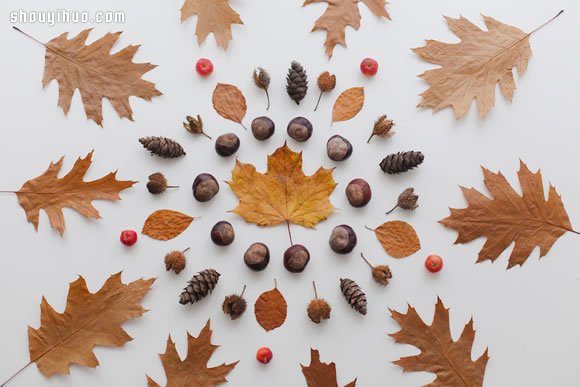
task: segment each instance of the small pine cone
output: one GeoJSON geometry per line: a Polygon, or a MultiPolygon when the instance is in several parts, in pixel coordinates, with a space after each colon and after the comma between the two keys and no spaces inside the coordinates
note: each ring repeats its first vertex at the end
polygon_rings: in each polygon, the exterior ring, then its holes
{"type": "Polygon", "coordinates": [[[391,130],[395,125],[393,120],[388,119],[386,115],[382,115],[376,120],[374,124],[372,133],[367,142],[368,143],[374,136],[389,137],[395,133],[391,130]]]}
{"type": "Polygon", "coordinates": [[[183,306],[188,303],[192,304],[211,294],[219,279],[220,275],[218,272],[212,269],[208,269],[194,275],[180,296],[180,302],[183,306]]]}
{"type": "Polygon", "coordinates": [[[309,304],[307,308],[307,312],[309,317],[314,323],[319,324],[322,320],[326,320],[330,318],[331,311],[331,307],[325,299],[314,298],[309,304]]]}
{"type": "Polygon", "coordinates": [[[405,152],[399,152],[395,154],[391,154],[384,158],[379,165],[383,172],[390,174],[397,174],[409,171],[420,165],[424,161],[424,156],[421,152],[411,151],[405,152]]]}
{"type": "Polygon", "coordinates": [[[372,268],[372,276],[375,281],[385,287],[388,285],[389,281],[392,277],[392,273],[388,265],[379,265],[372,268]]]}
{"type": "Polygon", "coordinates": [[[330,91],[334,89],[336,85],[336,77],[334,74],[330,74],[328,71],[324,71],[326,72],[321,73],[318,78],[317,81],[318,86],[321,92],[326,92],[330,91]]]}
{"type": "Polygon", "coordinates": [[[163,174],[162,175],[159,171],[149,176],[149,181],[147,184],[147,188],[149,192],[156,195],[165,192],[167,188],[167,181],[163,174]]]}
{"type": "Polygon", "coordinates": [[[222,305],[223,312],[228,315],[229,315],[232,320],[235,320],[241,316],[245,312],[247,307],[247,302],[241,295],[233,294],[225,297],[224,301],[222,305]]]}
{"type": "Polygon", "coordinates": [[[343,294],[346,300],[351,306],[354,309],[362,315],[366,315],[367,311],[367,301],[365,293],[361,289],[353,280],[347,279],[340,279],[340,287],[343,294]]]}
{"type": "Polygon", "coordinates": [[[255,84],[258,88],[265,90],[267,90],[270,84],[270,77],[266,70],[260,67],[259,67],[254,70],[252,77],[255,84]]]}
{"type": "Polygon", "coordinates": [[[288,72],[287,79],[287,85],[286,90],[291,99],[295,101],[298,106],[299,102],[306,96],[308,88],[307,76],[305,71],[301,64],[295,61],[292,61],[291,66],[288,72]]]}
{"type": "Polygon", "coordinates": [[[175,158],[180,157],[186,155],[185,151],[183,150],[182,146],[175,141],[171,139],[164,137],[151,136],[139,138],[139,141],[143,146],[153,154],[165,158],[175,158]]]}
{"type": "Polygon", "coordinates": [[[164,259],[167,271],[172,270],[177,274],[178,274],[185,268],[186,264],[186,258],[184,252],[180,251],[173,251],[165,255],[165,259],[164,259]]]}

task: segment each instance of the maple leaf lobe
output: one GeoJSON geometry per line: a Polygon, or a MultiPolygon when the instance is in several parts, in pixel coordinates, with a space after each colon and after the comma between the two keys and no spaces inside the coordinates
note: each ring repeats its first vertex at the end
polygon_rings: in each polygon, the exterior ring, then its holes
{"type": "Polygon", "coordinates": [[[214,34],[218,46],[227,49],[232,36],[231,25],[236,24],[244,25],[239,14],[230,7],[229,0],[185,0],[181,10],[181,19],[182,23],[194,15],[198,16],[196,27],[196,33],[198,44],[202,44],[210,33],[214,34]]]}

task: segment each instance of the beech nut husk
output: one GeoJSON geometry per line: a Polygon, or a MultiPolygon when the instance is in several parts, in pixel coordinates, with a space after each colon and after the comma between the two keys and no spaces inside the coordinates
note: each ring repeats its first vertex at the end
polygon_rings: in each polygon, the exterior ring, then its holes
{"type": "Polygon", "coordinates": [[[372,196],[371,188],[367,181],[363,179],[358,178],[351,181],[347,186],[345,192],[347,198],[350,204],[354,207],[363,207],[367,205],[370,201],[372,196]]]}
{"type": "Polygon", "coordinates": [[[310,255],[306,247],[302,245],[297,244],[290,247],[285,251],[284,256],[284,267],[290,272],[295,273],[299,273],[303,271],[307,265],[310,259],[310,255]]]}
{"type": "Polygon", "coordinates": [[[200,202],[206,202],[212,199],[219,191],[219,185],[216,179],[210,174],[206,173],[202,173],[197,176],[194,181],[192,185],[192,189],[193,195],[196,200],[200,202]]]}
{"type": "Polygon", "coordinates": [[[254,119],[251,124],[251,130],[254,137],[259,141],[263,141],[269,138],[274,134],[275,130],[275,124],[270,118],[265,116],[261,116],[254,119]]]}
{"type": "Polygon", "coordinates": [[[232,155],[237,152],[240,146],[240,140],[236,134],[232,133],[227,133],[219,136],[216,140],[215,145],[215,149],[218,155],[224,157],[228,157],[232,155]]]}
{"type": "Polygon", "coordinates": [[[270,253],[268,248],[265,244],[258,242],[251,244],[244,254],[244,261],[247,266],[251,269],[255,271],[261,271],[265,269],[268,265],[270,260],[270,253]]]}
{"type": "Polygon", "coordinates": [[[303,117],[296,117],[290,121],[287,127],[287,132],[290,137],[299,142],[304,142],[308,140],[312,136],[313,128],[311,122],[307,119],[303,117]]]}
{"type": "Polygon", "coordinates": [[[354,231],[349,225],[344,224],[335,227],[332,231],[329,240],[329,245],[331,249],[335,252],[339,254],[348,254],[353,250],[357,243],[357,237],[354,231]]]}
{"type": "Polygon", "coordinates": [[[219,221],[212,227],[210,235],[213,243],[219,246],[225,246],[230,245],[234,241],[235,237],[235,233],[233,227],[229,222],[225,221],[219,221]]]}
{"type": "Polygon", "coordinates": [[[348,159],[352,154],[353,148],[351,143],[345,138],[339,135],[334,135],[328,140],[326,146],[327,150],[327,154],[330,159],[334,161],[342,161],[348,159]]]}

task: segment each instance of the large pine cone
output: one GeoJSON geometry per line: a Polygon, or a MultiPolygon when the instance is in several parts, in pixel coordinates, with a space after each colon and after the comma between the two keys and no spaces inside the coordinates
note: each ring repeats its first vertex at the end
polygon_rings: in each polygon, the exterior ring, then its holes
{"type": "Polygon", "coordinates": [[[399,152],[395,154],[391,154],[384,158],[379,165],[382,170],[386,173],[391,174],[397,174],[405,172],[412,169],[416,167],[422,163],[424,159],[424,155],[421,152],[409,151],[407,152],[399,152]]]}
{"type": "Polygon", "coordinates": [[[150,136],[140,138],[139,141],[143,146],[153,154],[157,155],[164,158],[175,158],[180,157],[186,155],[185,151],[183,150],[182,146],[175,141],[171,139],[164,137],[150,136]]]}
{"type": "Polygon", "coordinates": [[[188,285],[181,294],[179,302],[183,305],[190,303],[192,304],[211,294],[219,279],[220,275],[218,272],[212,269],[207,269],[193,276],[188,285]]]}
{"type": "Polygon", "coordinates": [[[351,307],[361,314],[366,316],[367,310],[367,302],[366,295],[354,281],[347,278],[343,279],[340,279],[340,287],[343,294],[348,303],[352,306],[351,307]]]}
{"type": "Polygon", "coordinates": [[[301,64],[295,61],[292,61],[291,66],[288,72],[287,79],[287,92],[292,100],[299,104],[302,99],[306,96],[308,88],[307,76],[305,71],[301,64]]]}

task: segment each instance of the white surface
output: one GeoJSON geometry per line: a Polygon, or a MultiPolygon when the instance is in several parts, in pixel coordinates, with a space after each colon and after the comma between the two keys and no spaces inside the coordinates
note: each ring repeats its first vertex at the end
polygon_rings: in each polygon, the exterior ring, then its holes
{"type": "MultiPolygon", "coordinates": [[[[423,318],[431,321],[437,294],[451,310],[452,332],[455,338],[472,315],[477,330],[473,356],[477,358],[488,345],[490,357],[485,377],[485,386],[578,386],[578,348],[580,333],[578,236],[564,235],[541,262],[536,249],[523,267],[506,270],[508,250],[494,263],[474,264],[483,240],[454,247],[455,233],[436,223],[448,214],[448,208],[465,206],[458,184],[484,189],[479,165],[503,172],[515,185],[519,157],[534,171],[541,166],[545,182],[555,183],[576,228],[580,212],[580,185],[575,167],[580,136],[577,125],[579,2],[571,0],[544,1],[413,1],[393,0],[388,9],[394,21],[378,20],[361,4],[361,30],[347,30],[348,50],[338,46],[330,63],[323,52],[324,33],[310,33],[313,23],[325,11],[322,3],[301,8],[301,1],[231,1],[246,25],[233,27],[233,39],[227,52],[217,48],[212,35],[200,48],[194,41],[195,20],[179,24],[180,1],[56,1],[6,0],[1,2],[3,61],[0,83],[2,87],[1,189],[18,189],[23,182],[42,173],[51,161],[66,155],[63,171],[68,171],[75,159],[94,149],[94,162],[86,178],[96,178],[118,168],[120,178],[142,181],[122,195],[122,202],[94,202],[104,219],[89,222],[70,210],[65,210],[67,231],[61,239],[42,213],[38,234],[28,222],[14,195],[4,193],[0,199],[2,254],[0,262],[0,304],[2,308],[0,379],[5,379],[29,360],[26,325],[39,326],[39,303],[43,294],[59,312],[64,306],[69,283],[79,274],[85,277],[92,291],[96,291],[110,274],[123,270],[124,281],[154,276],[159,278],[143,303],[151,312],[123,326],[136,339],[121,349],[95,348],[101,366],[94,370],[73,365],[70,376],[45,378],[32,366],[14,380],[10,386],[145,386],[145,372],[162,384],[166,380],[157,353],[164,352],[167,335],[171,334],[184,357],[187,330],[196,335],[210,317],[216,343],[221,345],[210,364],[242,360],[228,377],[231,386],[305,386],[299,363],[309,364],[309,347],[319,348],[323,361],[336,361],[341,386],[358,376],[359,386],[418,386],[434,379],[429,373],[405,373],[389,362],[418,351],[412,347],[395,344],[386,334],[398,330],[386,308],[405,311],[407,301],[416,307],[423,318]],[[192,200],[190,186],[198,172],[211,172],[220,180],[228,180],[235,158],[221,159],[213,151],[213,143],[202,137],[194,138],[180,127],[185,114],[201,114],[211,136],[233,130],[243,141],[237,156],[264,171],[267,155],[286,140],[285,124],[297,114],[310,118],[316,127],[313,138],[304,145],[289,141],[291,148],[304,151],[304,170],[310,174],[320,166],[336,166],[335,179],[340,183],[331,199],[340,210],[315,230],[292,227],[294,240],[309,247],[313,258],[303,275],[291,275],[284,270],[280,258],[288,243],[285,227],[258,228],[227,212],[238,202],[225,183],[216,199],[204,205],[192,200]],[[131,98],[135,122],[119,119],[108,102],[104,101],[104,130],[86,119],[78,92],[67,119],[57,105],[58,84],[41,89],[44,49],[9,28],[8,11],[38,9],[125,10],[127,18],[125,25],[96,25],[91,41],[108,31],[125,30],[115,50],[130,44],[142,44],[135,61],[160,65],[146,76],[165,94],[151,103],[131,98]],[[467,117],[457,123],[449,109],[437,114],[414,108],[427,85],[415,76],[429,67],[409,50],[429,38],[455,42],[440,15],[464,16],[482,26],[481,12],[529,32],[563,7],[567,13],[530,40],[534,54],[510,105],[497,93],[496,108],[482,121],[473,105],[467,117]],[[272,76],[270,115],[278,126],[274,138],[261,144],[235,124],[218,116],[211,107],[211,93],[217,81],[238,85],[246,95],[249,107],[245,122],[265,113],[265,96],[253,86],[250,75],[255,66],[265,66],[272,76]],[[256,322],[251,307],[242,319],[231,323],[219,309],[224,296],[248,284],[247,298],[251,306],[260,293],[271,288],[275,277],[289,304],[289,316],[282,328],[267,334],[256,322]],[[140,229],[149,212],[166,207],[200,217],[177,239],[163,243],[141,235],[138,244],[129,250],[117,241],[121,229],[140,229]],[[375,226],[389,219],[406,219],[417,229],[424,249],[408,259],[396,260],[387,256],[366,225],[375,226]],[[198,305],[183,307],[176,300],[191,274],[211,266],[223,274],[215,293],[198,305]],[[364,85],[367,99],[363,110],[354,120],[329,126],[333,101],[344,88],[364,85]],[[416,171],[397,177],[384,176],[376,164],[388,153],[410,149],[423,150],[427,161],[416,171]],[[169,161],[150,157],[136,140],[144,135],[163,135],[177,139],[188,150],[187,158],[169,161]],[[285,74],[292,59],[300,60],[310,75],[310,93],[299,107],[285,95],[285,74]],[[342,222],[354,226],[360,242],[352,255],[340,256],[331,253],[326,242],[331,229],[342,222]],[[348,307],[339,291],[338,277],[352,277],[368,292],[369,314],[362,318],[348,307]],[[253,273],[246,269],[241,258],[249,243],[260,240],[271,246],[272,262],[265,272],[253,273]],[[364,209],[351,209],[344,196],[345,185],[354,177],[366,178],[373,186],[374,200],[364,209]],[[318,327],[309,321],[304,310],[312,295],[311,280],[316,279],[320,295],[333,304],[332,320],[318,327]],[[325,155],[325,140],[336,132],[350,139],[355,146],[353,157],[341,165],[330,162],[325,155]],[[411,214],[398,211],[387,218],[384,214],[403,188],[414,185],[420,195],[420,208],[411,214]],[[368,268],[358,257],[361,250],[376,263],[389,263],[395,275],[386,291],[372,282],[368,268]],[[232,222],[237,233],[235,243],[226,249],[213,246],[209,238],[210,227],[221,218],[232,222]],[[158,169],[183,188],[155,198],[145,190],[146,176],[158,169]],[[385,112],[397,122],[395,137],[365,144],[374,118],[385,112]],[[165,272],[162,260],[166,251],[193,246],[186,270],[178,276],[165,272]],[[326,69],[338,75],[337,90],[323,97],[319,112],[311,112],[317,97],[315,77],[326,69]],[[358,71],[359,61],[366,56],[375,57],[381,65],[378,77],[366,80],[358,71]],[[446,259],[443,271],[436,276],[426,273],[422,262],[428,253],[438,253],[446,259]],[[194,61],[201,56],[213,59],[215,73],[205,81],[194,75],[194,61]],[[253,360],[257,347],[271,346],[275,359],[266,367],[253,360]]],[[[19,25],[44,42],[68,30],[74,35],[89,25],[19,25]]]]}

